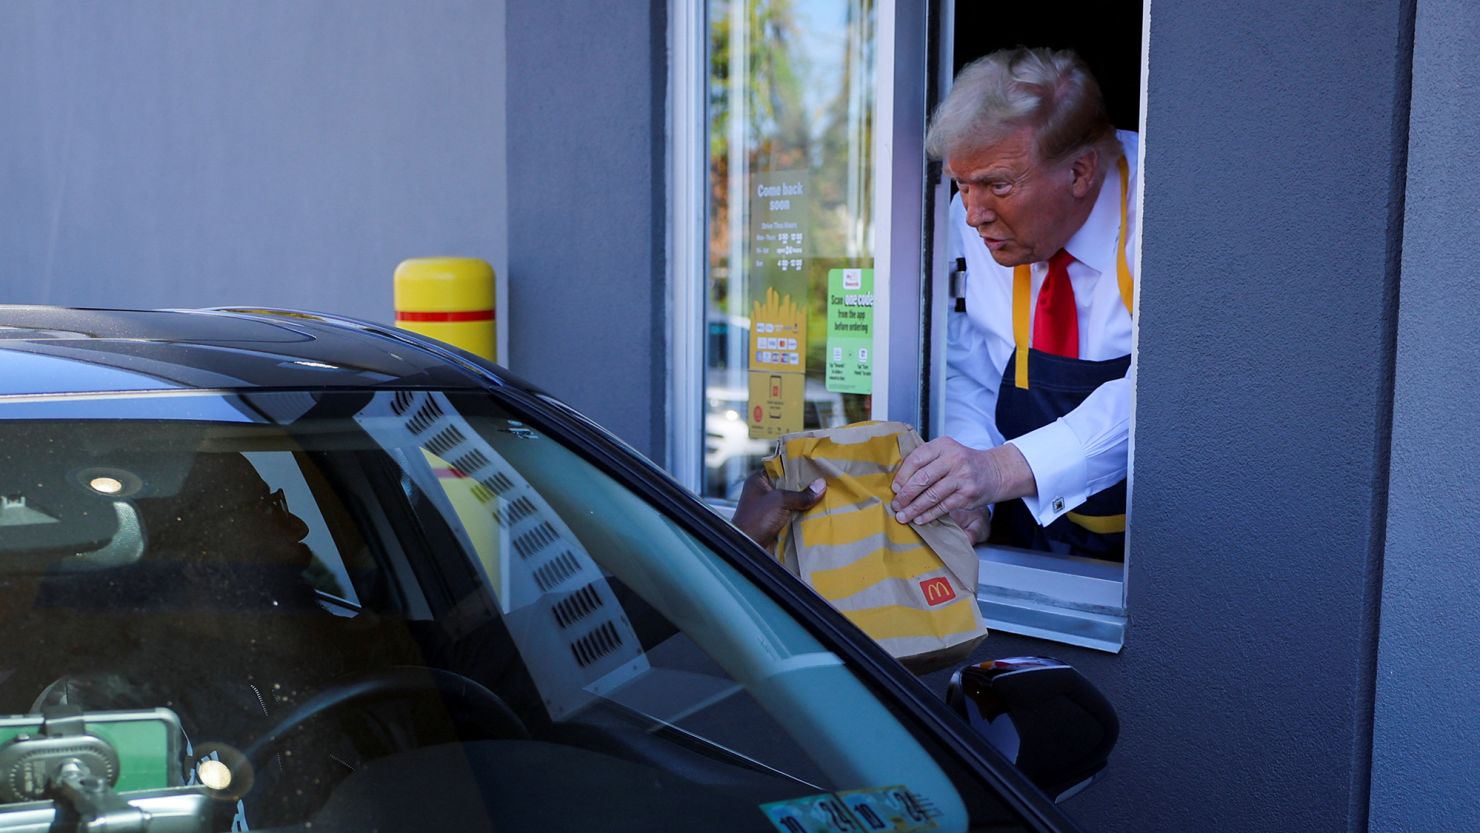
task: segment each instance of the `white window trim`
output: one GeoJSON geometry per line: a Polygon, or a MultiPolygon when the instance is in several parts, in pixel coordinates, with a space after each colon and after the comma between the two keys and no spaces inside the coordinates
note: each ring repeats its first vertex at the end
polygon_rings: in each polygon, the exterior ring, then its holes
{"type": "Polygon", "coordinates": [[[1123,568],[1118,564],[1093,559],[1059,556],[1016,549],[986,546],[977,548],[980,564],[977,600],[989,629],[1116,653],[1123,647],[1126,628],[1123,568]]]}
{"type": "Polygon", "coordinates": [[[668,9],[669,29],[668,127],[667,148],[669,183],[667,230],[670,256],[667,269],[669,307],[668,392],[668,469],[681,484],[697,494],[702,486],[703,448],[704,327],[707,165],[705,86],[708,78],[705,4],[684,0],[670,0],[668,9]]]}
{"type": "Polygon", "coordinates": [[[919,361],[923,237],[924,141],[925,92],[922,72],[896,73],[896,66],[924,68],[927,56],[927,4],[878,0],[876,9],[874,159],[874,253],[875,273],[873,419],[920,423],[921,368],[919,361]]]}

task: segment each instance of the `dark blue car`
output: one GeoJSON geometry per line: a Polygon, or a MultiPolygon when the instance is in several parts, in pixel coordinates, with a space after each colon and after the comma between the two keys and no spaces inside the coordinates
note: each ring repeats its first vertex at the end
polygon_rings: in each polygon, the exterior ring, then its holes
{"type": "MultiPolygon", "coordinates": [[[[556,400],[479,359],[402,331],[310,314],[263,310],[129,311],[0,307],[0,633],[0,790],[0,830],[609,831],[1069,831],[1074,825],[950,708],[708,508],[619,441],[556,400]]],[[[965,713],[987,726],[998,716],[969,679],[965,713]]],[[[1097,764],[1058,783],[1036,778],[1056,793],[1091,775],[1097,764]]]]}

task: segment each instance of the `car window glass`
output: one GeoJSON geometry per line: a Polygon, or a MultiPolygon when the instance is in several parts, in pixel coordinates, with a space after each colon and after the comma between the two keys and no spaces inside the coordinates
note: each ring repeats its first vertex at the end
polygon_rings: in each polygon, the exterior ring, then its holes
{"type": "Polygon", "coordinates": [[[306,524],[308,530],[302,542],[312,554],[312,560],[304,576],[315,589],[354,604],[359,601],[333,537],[293,454],[286,451],[272,452],[247,452],[243,454],[271,489],[282,494],[281,498],[287,511],[306,524]]]}
{"type": "Polygon", "coordinates": [[[967,816],[957,782],[888,704],[774,600],[668,517],[556,438],[510,415],[484,394],[342,392],[299,396],[289,409],[270,392],[221,397],[236,421],[171,419],[169,404],[153,419],[118,420],[118,399],[72,402],[70,418],[14,421],[0,402],[0,478],[7,534],[0,537],[1,615],[15,638],[0,650],[0,708],[19,715],[67,703],[85,713],[166,711],[179,723],[178,782],[200,788],[218,764],[231,776],[209,809],[210,829],[251,829],[311,821],[316,829],[470,829],[599,829],[613,816],[639,830],[698,825],[711,830],[782,830],[800,814],[877,813],[946,830],[966,828],[967,816]]]}
{"type": "MultiPolygon", "coordinates": [[[[836,666],[836,658],[828,659],[798,630],[783,638],[776,632],[785,617],[768,618],[733,597],[733,575],[715,590],[733,615],[718,623],[715,612],[684,603],[664,611],[652,601],[676,592],[696,595],[702,580],[716,582],[714,557],[625,490],[540,433],[516,421],[463,416],[449,399],[428,395],[407,398],[396,415],[371,416],[368,407],[357,420],[384,445],[417,445],[423,453],[406,458],[406,475],[427,492],[421,528],[433,536],[442,522],[476,554],[485,582],[504,591],[487,606],[499,609],[551,720],[581,733],[617,720],[641,726],[644,733],[689,733],[719,749],[754,755],[752,765],[773,769],[800,783],[834,789],[839,786],[821,773],[836,761],[821,762],[756,701],[753,688],[737,682],[721,666],[756,662],[755,657],[710,654],[735,651],[734,638],[712,632],[720,624],[742,633],[747,623],[767,638],[773,650],[836,666]],[[687,583],[674,579],[685,564],[698,573],[687,583]],[[709,633],[708,653],[700,644],[709,633]]],[[[473,598],[449,600],[465,610],[478,609],[473,598]]],[[[840,703],[844,692],[829,694],[840,703]]]]}

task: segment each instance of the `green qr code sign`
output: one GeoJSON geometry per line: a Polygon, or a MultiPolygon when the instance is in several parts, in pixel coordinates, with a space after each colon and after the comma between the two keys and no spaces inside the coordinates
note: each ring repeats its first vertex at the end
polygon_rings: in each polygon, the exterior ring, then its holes
{"type": "Polygon", "coordinates": [[[825,381],[827,390],[840,393],[872,394],[874,299],[874,269],[830,269],[828,276],[825,381]]]}

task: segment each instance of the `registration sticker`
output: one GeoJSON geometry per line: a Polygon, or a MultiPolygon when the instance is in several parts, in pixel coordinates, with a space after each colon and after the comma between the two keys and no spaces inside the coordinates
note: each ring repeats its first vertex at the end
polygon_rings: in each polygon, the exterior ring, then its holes
{"type": "Polygon", "coordinates": [[[888,831],[892,833],[912,833],[936,830],[938,826],[935,820],[939,813],[929,801],[900,785],[882,788],[862,789],[841,792],[836,794],[863,825],[863,829],[869,833],[888,831]]]}
{"type": "Polygon", "coordinates": [[[761,805],[760,809],[780,833],[912,833],[937,830],[935,818],[938,814],[928,802],[901,785],[818,795],[761,805]]]}

